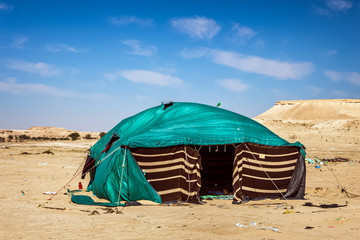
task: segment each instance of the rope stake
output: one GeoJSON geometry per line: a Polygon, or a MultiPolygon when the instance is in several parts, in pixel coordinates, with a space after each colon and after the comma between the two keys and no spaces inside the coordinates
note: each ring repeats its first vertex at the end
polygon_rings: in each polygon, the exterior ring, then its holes
{"type": "MultiPolygon", "coordinates": [[[[81,171],[79,172],[75,175],[64,185],[53,195],[48,199],[50,200],[56,195],[64,188],[65,188],[65,186],[69,184],[81,173],[82,173],[81,171]]],[[[87,174],[89,172],[110,156],[117,150],[122,146],[119,146],[119,147],[115,149],[103,159],[99,161],[94,166],[84,173],[85,174],[87,174]]],[[[98,156],[87,165],[88,167],[93,161],[97,161],[95,160],[102,154],[101,152],[98,156]]]]}

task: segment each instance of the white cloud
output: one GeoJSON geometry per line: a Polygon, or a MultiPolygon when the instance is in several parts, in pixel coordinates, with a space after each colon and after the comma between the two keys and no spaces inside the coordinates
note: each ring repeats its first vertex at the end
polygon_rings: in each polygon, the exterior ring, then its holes
{"type": "Polygon", "coordinates": [[[233,34],[234,39],[240,41],[240,43],[244,44],[256,35],[257,35],[257,32],[256,32],[250,28],[245,26],[241,26],[239,23],[234,23],[232,28],[233,34]]]}
{"type": "Polygon", "coordinates": [[[46,47],[47,50],[53,52],[59,52],[66,51],[76,53],[81,53],[86,51],[82,49],[77,49],[71,46],[64,44],[47,44],[46,47]]]}
{"type": "Polygon", "coordinates": [[[210,40],[220,31],[221,27],[212,19],[207,18],[203,17],[195,17],[191,18],[175,18],[170,21],[171,26],[182,33],[188,34],[191,38],[205,40],[210,40]]]}
{"type": "Polygon", "coordinates": [[[107,80],[112,81],[113,81],[121,77],[122,77],[130,81],[137,83],[143,83],[151,85],[156,85],[164,87],[174,87],[179,86],[183,84],[182,80],[176,77],[171,76],[156,72],[145,70],[128,70],[124,71],[118,71],[115,73],[105,73],[104,76],[107,80]]]}
{"type": "Polygon", "coordinates": [[[249,88],[249,85],[244,83],[239,79],[220,79],[222,80],[218,80],[218,84],[224,88],[229,90],[232,91],[237,92],[241,92],[249,88]]]}
{"type": "Polygon", "coordinates": [[[356,86],[360,86],[360,73],[354,72],[346,72],[328,71],[324,71],[324,74],[328,77],[333,81],[339,81],[343,80],[348,82],[356,86]]]}
{"type": "Polygon", "coordinates": [[[24,43],[29,39],[26,37],[17,37],[13,40],[12,45],[12,47],[20,49],[23,48],[24,43]]]}
{"type": "Polygon", "coordinates": [[[131,52],[129,52],[129,54],[138,55],[149,57],[155,54],[157,50],[155,46],[142,44],[140,41],[133,39],[129,39],[131,40],[120,41],[124,44],[132,48],[134,50],[131,52]]]}
{"type": "Polygon", "coordinates": [[[320,15],[327,16],[331,16],[331,12],[330,9],[327,9],[319,7],[315,7],[315,11],[320,15]]]}
{"type": "Polygon", "coordinates": [[[206,56],[210,54],[212,50],[207,48],[198,48],[196,49],[185,49],[179,54],[184,58],[200,58],[206,56]]]}
{"type": "Polygon", "coordinates": [[[335,11],[345,11],[351,8],[352,7],[352,3],[350,1],[342,0],[328,0],[327,3],[326,3],[329,8],[335,11]]]}
{"type": "Polygon", "coordinates": [[[110,81],[114,81],[120,77],[121,76],[120,72],[116,72],[118,73],[104,73],[103,75],[106,80],[110,81]]]}
{"type": "Polygon", "coordinates": [[[257,49],[264,49],[266,45],[264,40],[260,38],[256,40],[252,45],[253,46],[257,49]]]}
{"type": "Polygon", "coordinates": [[[110,18],[110,22],[116,25],[124,26],[130,24],[136,24],[141,26],[148,27],[153,25],[153,20],[151,19],[140,19],[134,16],[125,16],[123,17],[118,17],[120,18],[112,17],[110,18]]]}
{"type": "Polygon", "coordinates": [[[324,74],[328,77],[333,81],[339,81],[341,77],[341,74],[339,72],[333,71],[324,71],[324,74]]]}
{"type": "Polygon", "coordinates": [[[255,56],[247,56],[240,54],[232,52],[218,51],[214,51],[212,55],[214,62],[220,64],[238,69],[247,72],[251,72],[268,76],[274,77],[280,79],[300,79],[304,76],[310,74],[314,69],[313,64],[308,62],[294,63],[263,58],[255,56]]]}
{"type": "Polygon", "coordinates": [[[352,8],[352,3],[351,1],[343,0],[327,0],[326,2],[326,6],[324,7],[319,7],[315,6],[315,11],[320,15],[328,16],[329,17],[333,15],[331,14],[342,12],[346,12],[348,9],[352,8]]]}
{"type": "Polygon", "coordinates": [[[340,90],[332,90],[332,94],[336,96],[338,98],[350,98],[348,97],[349,95],[346,91],[340,90]]]}
{"type": "Polygon", "coordinates": [[[65,92],[59,89],[49,86],[41,84],[23,84],[17,83],[16,78],[10,78],[3,82],[0,82],[0,91],[7,92],[18,95],[36,95],[38,94],[43,95],[47,95],[59,97],[69,96],[72,95],[71,92],[65,92]]]}
{"type": "Polygon", "coordinates": [[[191,51],[188,50],[181,55],[188,57],[209,57],[213,62],[247,72],[255,73],[277,78],[278,79],[300,79],[314,71],[314,65],[310,62],[305,62],[295,63],[275,60],[271,59],[267,59],[260,57],[247,55],[243,55],[235,52],[206,49],[196,49],[194,54],[192,56],[191,51]]]}
{"type": "Polygon", "coordinates": [[[314,86],[307,86],[307,87],[312,94],[313,95],[317,96],[319,94],[323,92],[324,90],[325,89],[314,86]]]}
{"type": "Polygon", "coordinates": [[[356,72],[349,72],[348,74],[347,72],[346,79],[346,80],[353,84],[353,85],[360,86],[360,74],[356,72]]]}
{"type": "Polygon", "coordinates": [[[337,54],[338,52],[338,50],[328,50],[330,51],[326,51],[326,55],[331,56],[333,56],[337,54]]]}
{"type": "Polygon", "coordinates": [[[178,86],[183,84],[183,81],[179,78],[155,72],[144,70],[131,70],[127,71],[121,71],[121,76],[133,82],[139,83],[143,83],[152,85],[165,86],[178,86]]]}
{"type": "Polygon", "coordinates": [[[39,74],[43,76],[53,76],[60,75],[61,71],[52,66],[42,62],[34,63],[30,62],[22,61],[9,60],[6,66],[8,68],[23,71],[31,73],[39,74]]]}
{"type": "Polygon", "coordinates": [[[0,10],[9,11],[9,12],[13,10],[14,6],[6,4],[7,3],[1,2],[0,3],[0,10]]]}
{"type": "Polygon", "coordinates": [[[50,86],[42,84],[33,83],[27,84],[17,83],[16,78],[9,78],[4,81],[0,82],[0,91],[9,93],[17,95],[27,95],[25,96],[34,95],[49,96],[53,97],[70,98],[106,98],[108,95],[98,94],[83,94],[74,91],[64,90],[50,86]]]}

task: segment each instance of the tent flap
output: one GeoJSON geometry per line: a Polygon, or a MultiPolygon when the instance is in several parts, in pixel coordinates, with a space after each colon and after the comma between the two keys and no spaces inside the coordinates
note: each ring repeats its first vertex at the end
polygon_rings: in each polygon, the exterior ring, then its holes
{"type": "Polygon", "coordinates": [[[112,203],[118,203],[121,201],[127,201],[148,200],[161,203],[160,197],[147,181],[142,172],[130,153],[129,149],[121,148],[98,165],[94,181],[93,180],[92,187],[93,193],[100,198],[108,199],[112,203]]]}

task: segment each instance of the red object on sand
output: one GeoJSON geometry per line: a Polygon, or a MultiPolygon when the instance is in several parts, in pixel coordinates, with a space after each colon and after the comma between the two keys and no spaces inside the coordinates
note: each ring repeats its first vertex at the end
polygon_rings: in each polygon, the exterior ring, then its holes
{"type": "Polygon", "coordinates": [[[82,188],[82,184],[83,183],[79,182],[79,187],[80,191],[82,188]]]}

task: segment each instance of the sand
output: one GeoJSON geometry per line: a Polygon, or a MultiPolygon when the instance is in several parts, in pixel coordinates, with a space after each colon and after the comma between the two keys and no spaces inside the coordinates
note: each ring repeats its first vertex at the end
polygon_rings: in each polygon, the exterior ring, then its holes
{"type": "MultiPolygon", "coordinates": [[[[160,205],[141,200],[142,206],[119,207],[110,209],[103,207],[77,205],[71,202],[69,196],[63,190],[51,200],[44,192],[55,192],[70,180],[86,156],[86,150],[97,141],[89,140],[44,142],[2,143],[0,151],[0,239],[158,239],[317,239],[358,239],[360,234],[360,197],[350,197],[341,191],[344,187],[349,193],[360,195],[359,180],[360,162],[360,143],[356,143],[356,138],[359,138],[359,126],[351,125],[349,130],[331,125],[332,120],[322,120],[323,124],[313,128],[319,121],[305,124],[298,120],[278,119],[274,113],[273,118],[257,119],[286,139],[304,143],[311,155],[322,158],[341,157],[345,156],[351,160],[343,163],[331,163],[318,169],[313,164],[307,164],[306,193],[304,200],[273,200],[251,201],[245,204],[235,205],[229,200],[208,200],[203,204],[164,204],[160,205]],[[320,208],[321,204],[335,208],[320,208]],[[303,206],[307,203],[311,203],[316,206],[303,206]]],[[[82,180],[78,177],[66,187],[72,190],[78,189],[79,180],[86,187],[88,179],[82,180]]],[[[337,120],[355,121],[359,119],[354,118],[337,120]]]]}

